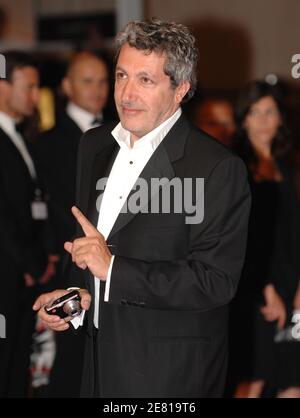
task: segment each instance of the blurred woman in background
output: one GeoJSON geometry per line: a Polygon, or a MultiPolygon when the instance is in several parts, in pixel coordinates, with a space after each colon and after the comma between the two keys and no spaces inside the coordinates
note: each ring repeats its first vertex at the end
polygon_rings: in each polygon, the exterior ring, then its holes
{"type": "Polygon", "coordinates": [[[299,220],[300,214],[298,202],[289,173],[282,160],[288,148],[288,132],[286,128],[285,111],[280,93],[276,88],[264,82],[253,81],[242,91],[237,103],[236,114],[237,131],[236,150],[248,167],[252,196],[252,209],[249,224],[248,245],[245,264],[238,292],[231,308],[231,358],[229,365],[229,384],[233,388],[238,384],[235,397],[286,396],[300,397],[300,369],[299,364],[300,342],[289,338],[289,334],[293,310],[297,308],[299,296],[297,292],[300,274],[299,258],[297,254],[300,234],[299,220]]]}

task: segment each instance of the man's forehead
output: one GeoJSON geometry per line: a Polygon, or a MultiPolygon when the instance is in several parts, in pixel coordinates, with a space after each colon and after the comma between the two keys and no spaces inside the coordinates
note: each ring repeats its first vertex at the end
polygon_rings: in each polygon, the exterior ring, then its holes
{"type": "Polygon", "coordinates": [[[73,77],[77,77],[87,73],[96,73],[101,75],[106,74],[108,73],[107,68],[105,64],[102,60],[92,57],[86,57],[76,61],[70,68],[68,72],[68,76],[72,78],[73,77]]]}
{"type": "Polygon", "coordinates": [[[31,66],[28,66],[24,67],[17,67],[13,69],[11,79],[14,80],[20,79],[24,79],[24,78],[32,80],[33,79],[38,79],[39,77],[39,73],[37,69],[35,67],[31,66]]]}
{"type": "Polygon", "coordinates": [[[144,50],[133,47],[128,44],[122,46],[119,54],[116,67],[122,67],[126,65],[134,67],[144,67],[145,69],[149,69],[154,67],[163,69],[165,62],[166,58],[166,54],[164,52],[158,51],[144,50]]]}
{"type": "Polygon", "coordinates": [[[165,52],[158,49],[146,49],[138,48],[129,44],[130,43],[125,43],[120,49],[120,53],[123,52],[137,52],[145,56],[154,55],[159,57],[163,57],[166,55],[165,52]]]}

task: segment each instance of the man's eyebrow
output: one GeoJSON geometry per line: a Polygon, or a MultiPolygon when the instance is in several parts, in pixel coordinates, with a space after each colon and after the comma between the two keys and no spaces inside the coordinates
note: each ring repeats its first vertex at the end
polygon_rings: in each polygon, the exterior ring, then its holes
{"type": "MultiPolygon", "coordinates": [[[[138,71],[138,76],[144,76],[149,77],[155,79],[158,77],[156,76],[151,72],[144,70],[139,72],[138,71]]],[[[123,68],[120,66],[116,66],[115,71],[121,71],[127,74],[127,71],[123,68]]]]}
{"type": "Polygon", "coordinates": [[[149,77],[154,79],[158,78],[152,73],[147,71],[142,71],[137,74],[140,76],[144,76],[149,77]]]}
{"type": "Polygon", "coordinates": [[[126,69],[124,69],[120,66],[118,66],[120,65],[116,66],[115,71],[121,71],[125,73],[128,73],[124,70],[126,69]]]}

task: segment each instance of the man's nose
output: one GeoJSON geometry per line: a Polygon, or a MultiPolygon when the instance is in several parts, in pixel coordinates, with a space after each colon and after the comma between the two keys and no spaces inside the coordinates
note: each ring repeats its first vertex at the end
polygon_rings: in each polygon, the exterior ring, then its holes
{"type": "Polygon", "coordinates": [[[266,120],[269,116],[269,112],[265,111],[262,111],[259,115],[260,119],[262,120],[266,120]]]}
{"type": "Polygon", "coordinates": [[[123,86],[122,93],[122,101],[131,101],[134,97],[136,93],[136,88],[134,80],[127,79],[123,86]]]}

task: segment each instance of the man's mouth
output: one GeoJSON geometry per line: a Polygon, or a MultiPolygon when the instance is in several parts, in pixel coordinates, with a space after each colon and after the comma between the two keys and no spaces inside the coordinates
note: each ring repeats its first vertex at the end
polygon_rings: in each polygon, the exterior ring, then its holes
{"type": "Polygon", "coordinates": [[[123,114],[130,115],[136,115],[138,114],[143,111],[140,109],[134,108],[123,106],[122,105],[122,110],[123,114]]]}

